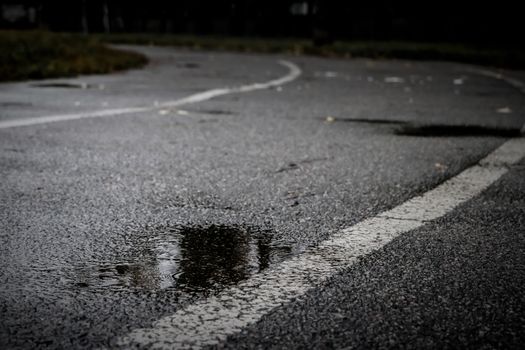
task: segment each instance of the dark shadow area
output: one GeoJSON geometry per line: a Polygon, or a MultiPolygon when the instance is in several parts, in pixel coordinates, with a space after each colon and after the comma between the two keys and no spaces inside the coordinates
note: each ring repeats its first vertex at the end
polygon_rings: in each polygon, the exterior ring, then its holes
{"type": "Polygon", "coordinates": [[[32,103],[26,102],[11,102],[7,101],[9,102],[0,102],[0,107],[10,108],[23,107],[29,107],[33,105],[32,103]]]}
{"type": "MultiPolygon", "coordinates": [[[[477,136],[486,137],[499,137],[510,138],[524,136],[519,128],[513,128],[495,127],[475,125],[456,125],[434,124],[421,124],[397,120],[381,119],[341,118],[335,118],[326,122],[333,123],[341,122],[344,123],[353,123],[377,125],[396,125],[393,131],[395,135],[406,136],[429,137],[473,137],[477,136]]],[[[290,170],[297,167],[288,167],[280,171],[290,170]]]]}
{"type": "Polygon", "coordinates": [[[177,64],[178,69],[179,68],[194,69],[200,68],[200,65],[196,63],[188,62],[190,63],[185,63],[177,64]]]}
{"type": "Polygon", "coordinates": [[[232,115],[236,114],[231,111],[216,109],[211,109],[209,110],[196,110],[194,111],[201,114],[216,115],[232,115]]]}
{"type": "Polygon", "coordinates": [[[427,125],[407,124],[402,126],[401,126],[395,130],[395,135],[409,136],[432,137],[463,137],[476,136],[499,137],[511,138],[512,137],[522,137],[520,129],[492,127],[485,126],[463,125],[427,125]]]}
{"type": "Polygon", "coordinates": [[[333,122],[357,123],[370,124],[377,124],[394,125],[405,124],[406,122],[398,120],[380,119],[374,119],[352,118],[334,118],[333,122]]]}
{"type": "Polygon", "coordinates": [[[92,88],[92,86],[85,84],[64,83],[38,83],[40,84],[35,84],[31,85],[32,87],[45,88],[62,88],[79,89],[83,89],[92,88]]]}

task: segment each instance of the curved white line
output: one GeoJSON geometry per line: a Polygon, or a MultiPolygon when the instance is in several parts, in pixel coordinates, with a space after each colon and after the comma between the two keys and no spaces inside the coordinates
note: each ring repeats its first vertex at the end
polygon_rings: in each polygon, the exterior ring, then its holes
{"type": "Polygon", "coordinates": [[[470,72],[486,76],[492,78],[505,81],[507,83],[517,89],[522,93],[525,94],[525,83],[521,81],[507,76],[501,73],[496,72],[484,69],[469,69],[470,72]]]}
{"type": "Polygon", "coordinates": [[[196,103],[211,99],[219,96],[236,93],[243,93],[283,85],[297,79],[302,73],[300,68],[292,62],[281,60],[278,63],[288,68],[289,72],[285,75],[277,79],[262,83],[255,83],[238,87],[214,89],[199,93],[181,99],[163,103],[157,106],[145,107],[110,109],[98,111],[48,116],[0,121],[0,129],[49,123],[87,118],[94,118],[105,117],[151,111],[164,107],[178,107],[183,105],[196,103]]]}
{"type": "MultiPolygon", "coordinates": [[[[525,94],[525,83],[517,79],[509,77],[501,73],[495,72],[489,70],[483,69],[471,69],[470,72],[477,74],[504,81],[505,82],[518,90],[523,94],[525,94]]],[[[525,123],[520,130],[522,135],[525,135],[525,123]]]]}
{"type": "Polygon", "coordinates": [[[151,328],[137,329],[116,341],[125,348],[137,346],[141,348],[168,349],[190,348],[195,349],[217,344],[226,340],[229,335],[238,333],[245,327],[255,323],[271,310],[305,294],[309,290],[316,287],[338,272],[353,265],[357,258],[382,247],[401,234],[419,228],[429,221],[434,220],[445,215],[461,204],[479,194],[509,171],[509,167],[520,161],[525,155],[525,138],[516,138],[506,142],[478,163],[422,195],[417,196],[394,208],[340,231],[318,246],[282,263],[271,270],[258,274],[234,287],[226,290],[218,295],[188,306],[172,315],[166,316],[155,322],[151,328]]]}

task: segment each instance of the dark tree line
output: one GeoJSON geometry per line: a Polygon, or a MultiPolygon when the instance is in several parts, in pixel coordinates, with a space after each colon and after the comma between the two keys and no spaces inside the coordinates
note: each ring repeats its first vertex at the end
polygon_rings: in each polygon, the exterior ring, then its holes
{"type": "MultiPolygon", "coordinates": [[[[30,25],[43,27],[58,31],[109,32],[141,32],[215,34],[245,36],[268,36],[313,37],[321,43],[332,39],[375,40],[413,40],[509,44],[518,45],[523,44],[524,23],[518,1],[502,0],[498,2],[441,1],[387,0],[366,1],[320,0],[182,0],[168,1],[152,0],[140,2],[133,2],[122,0],[49,0],[45,1],[31,0],[2,0],[7,4],[19,4],[36,9],[38,20],[30,25]]],[[[2,27],[14,26],[3,20],[2,27]]]]}

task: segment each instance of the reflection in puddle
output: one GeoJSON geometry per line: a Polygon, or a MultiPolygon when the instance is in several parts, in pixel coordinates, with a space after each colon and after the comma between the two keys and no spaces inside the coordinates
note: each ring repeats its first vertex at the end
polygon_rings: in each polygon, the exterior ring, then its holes
{"type": "Polygon", "coordinates": [[[180,229],[171,229],[167,228],[156,233],[134,247],[133,262],[100,265],[95,268],[77,270],[75,278],[77,287],[113,289],[144,289],[151,290],[171,288],[183,293],[206,293],[220,290],[227,286],[233,285],[264,269],[289,257],[292,253],[289,247],[278,247],[272,244],[271,235],[267,232],[231,227],[213,225],[206,227],[188,227],[180,229]]]}

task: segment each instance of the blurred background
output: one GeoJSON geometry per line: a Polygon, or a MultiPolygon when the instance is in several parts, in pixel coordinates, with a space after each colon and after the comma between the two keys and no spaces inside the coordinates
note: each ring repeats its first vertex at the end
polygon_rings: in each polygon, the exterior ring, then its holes
{"type": "Polygon", "coordinates": [[[389,0],[369,1],[309,0],[192,0],[165,1],[155,0],[133,2],[122,0],[2,0],[0,10],[0,29],[44,29],[63,32],[102,33],[119,33],[126,32],[215,35],[250,37],[286,37],[313,39],[316,44],[324,44],[336,40],[391,40],[460,43],[504,47],[522,47],[524,42],[524,23],[519,1],[496,1],[486,2],[389,0]]]}
{"type": "Polygon", "coordinates": [[[181,0],[174,1],[73,0],[0,0],[0,81],[48,78],[110,72],[143,66],[147,61],[146,57],[135,52],[124,52],[106,44],[155,45],[198,49],[272,53],[301,54],[346,58],[355,57],[453,61],[511,69],[525,69],[525,29],[519,2],[506,0],[495,2],[388,0],[368,1],[314,0],[181,0]]]}

